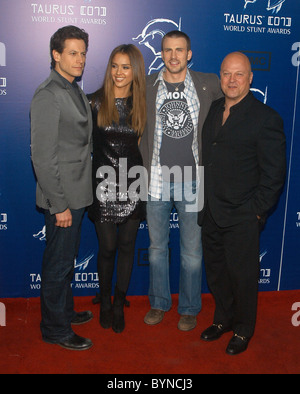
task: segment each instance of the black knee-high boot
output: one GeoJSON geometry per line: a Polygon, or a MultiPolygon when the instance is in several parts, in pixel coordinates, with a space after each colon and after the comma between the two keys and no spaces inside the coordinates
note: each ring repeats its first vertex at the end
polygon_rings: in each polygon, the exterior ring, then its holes
{"type": "Polygon", "coordinates": [[[100,289],[100,323],[103,328],[107,329],[112,327],[113,313],[113,311],[111,299],[111,286],[110,288],[104,289],[100,289]]]}
{"type": "Polygon", "coordinates": [[[124,312],[124,308],[126,293],[119,290],[117,286],[116,285],[115,290],[113,306],[113,313],[112,328],[114,332],[119,333],[123,332],[125,328],[124,312]]]}

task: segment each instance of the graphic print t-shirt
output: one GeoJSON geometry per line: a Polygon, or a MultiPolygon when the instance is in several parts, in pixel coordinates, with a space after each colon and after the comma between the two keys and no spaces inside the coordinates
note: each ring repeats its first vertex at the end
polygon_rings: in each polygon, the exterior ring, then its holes
{"type": "MultiPolygon", "coordinates": [[[[195,162],[192,150],[192,144],[194,136],[194,127],[184,91],[184,83],[178,84],[171,84],[165,81],[168,91],[167,97],[159,111],[159,115],[162,122],[163,133],[160,154],[160,162],[161,166],[166,166],[170,169],[174,166],[179,166],[181,169],[182,177],[182,181],[190,181],[195,179],[195,162]],[[184,174],[184,167],[189,167],[189,173],[192,176],[183,178],[184,174]],[[178,87],[178,91],[176,91],[176,87],[178,87]]],[[[165,176],[163,171],[164,180],[169,181],[165,176]]],[[[171,182],[175,181],[171,178],[171,182]]]]}

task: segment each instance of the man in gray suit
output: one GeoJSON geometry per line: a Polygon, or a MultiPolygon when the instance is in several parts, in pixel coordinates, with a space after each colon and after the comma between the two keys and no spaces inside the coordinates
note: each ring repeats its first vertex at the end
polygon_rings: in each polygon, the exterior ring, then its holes
{"type": "Polygon", "coordinates": [[[44,210],[45,216],[47,242],[43,260],[41,296],[41,311],[42,315],[41,328],[43,340],[73,350],[86,350],[92,346],[92,341],[75,335],[71,326],[85,323],[93,317],[90,312],[75,313],[74,309],[71,283],[74,272],[74,261],[79,249],[81,225],[85,210],[92,202],[91,167],[91,148],[92,120],[89,102],[75,80],[83,74],[88,46],[88,34],[77,27],[68,26],[58,30],[51,38],[50,46],[52,62],[52,70],[48,79],[37,88],[31,106],[31,146],[32,160],[37,180],[36,202],[38,207],[44,210]]]}
{"type": "Polygon", "coordinates": [[[212,102],[222,96],[219,80],[216,75],[197,72],[188,69],[188,63],[192,57],[190,38],[184,32],[172,31],[165,35],[162,41],[162,58],[166,67],[158,74],[150,75],[147,80],[147,125],[140,144],[144,165],[148,172],[149,184],[149,198],[147,204],[147,218],[150,240],[149,256],[150,266],[150,284],[149,295],[151,307],[145,318],[145,323],[151,325],[159,324],[172,304],[169,279],[169,227],[170,214],[174,206],[178,212],[180,231],[180,257],[181,257],[178,312],[181,316],[178,326],[181,331],[188,331],[196,327],[196,317],[201,309],[201,280],[202,258],[201,229],[197,224],[197,207],[195,202],[200,180],[201,150],[201,133],[203,124],[212,102]]]}

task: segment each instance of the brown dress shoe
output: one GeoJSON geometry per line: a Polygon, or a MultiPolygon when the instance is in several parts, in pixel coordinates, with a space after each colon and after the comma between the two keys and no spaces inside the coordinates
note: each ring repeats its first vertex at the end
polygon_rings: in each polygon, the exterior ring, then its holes
{"type": "Polygon", "coordinates": [[[144,322],[149,325],[154,325],[158,324],[163,320],[165,313],[166,312],[161,310],[155,309],[151,309],[146,315],[144,319],[144,322]]]}
{"type": "Polygon", "coordinates": [[[182,331],[190,331],[194,329],[197,325],[197,320],[196,316],[188,315],[181,315],[181,317],[178,324],[178,329],[182,331]]]}

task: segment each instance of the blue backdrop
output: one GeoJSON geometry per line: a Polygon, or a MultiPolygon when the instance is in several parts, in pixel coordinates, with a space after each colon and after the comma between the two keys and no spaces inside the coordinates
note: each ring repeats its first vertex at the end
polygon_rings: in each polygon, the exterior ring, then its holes
{"type": "MultiPolygon", "coordinates": [[[[261,239],[261,267],[260,290],[300,289],[300,265],[297,253],[300,233],[300,202],[299,198],[300,150],[299,72],[300,56],[300,5],[299,0],[128,0],[9,0],[0,4],[0,210],[0,297],[39,297],[41,264],[45,244],[43,215],[35,209],[35,179],[30,158],[30,134],[29,107],[36,87],[49,76],[50,69],[49,38],[56,30],[64,25],[73,24],[85,29],[90,35],[90,47],[82,84],[84,91],[90,93],[98,89],[101,84],[109,55],[113,48],[122,43],[132,43],[138,46],[144,55],[147,74],[161,69],[160,44],[162,35],[171,30],[178,29],[184,31],[191,37],[193,53],[192,68],[197,71],[218,73],[221,62],[228,53],[237,50],[245,52],[250,58],[254,73],[253,91],[257,97],[278,111],[284,119],[287,139],[288,169],[286,186],[276,210],[269,220],[261,239]]],[[[93,225],[86,217],[83,224],[82,241],[73,284],[74,295],[94,295],[98,288],[98,279],[96,271],[97,242],[93,225]]],[[[134,268],[129,294],[147,295],[149,270],[147,250],[149,243],[147,225],[143,221],[138,234],[134,268]]],[[[177,213],[173,212],[170,217],[171,280],[172,292],[178,292],[179,260],[179,234],[177,213]]],[[[204,274],[203,281],[203,291],[208,292],[204,274]]]]}

